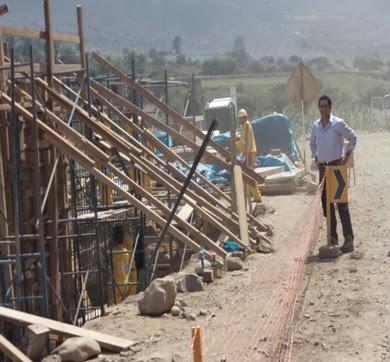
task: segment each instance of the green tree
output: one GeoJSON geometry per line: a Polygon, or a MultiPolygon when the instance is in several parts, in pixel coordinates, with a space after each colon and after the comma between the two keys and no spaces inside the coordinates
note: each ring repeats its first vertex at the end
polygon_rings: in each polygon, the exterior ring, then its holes
{"type": "Polygon", "coordinates": [[[244,37],[242,36],[237,36],[234,41],[232,49],[232,53],[231,55],[239,61],[241,65],[246,65],[248,62],[250,57],[246,50],[245,41],[244,37]]]}
{"type": "Polygon", "coordinates": [[[172,47],[176,55],[177,55],[181,54],[182,38],[178,35],[176,35],[172,43],[172,47]]]}

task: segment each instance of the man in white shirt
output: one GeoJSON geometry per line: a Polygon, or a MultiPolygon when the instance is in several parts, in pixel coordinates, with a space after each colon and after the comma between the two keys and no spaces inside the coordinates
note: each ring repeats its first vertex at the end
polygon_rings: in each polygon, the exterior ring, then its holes
{"type": "MultiPolygon", "coordinates": [[[[325,95],[319,98],[318,104],[321,118],[314,122],[311,133],[310,145],[311,151],[319,170],[321,184],[325,174],[325,167],[329,165],[338,165],[347,163],[350,156],[356,146],[357,138],[353,130],[342,119],[335,116],[331,113],[332,104],[331,99],[325,95]],[[347,151],[344,155],[344,138],[349,141],[347,151]]],[[[350,216],[348,203],[339,203],[337,207],[343,229],[344,243],[341,249],[344,253],[352,252],[354,248],[354,236],[350,216]]],[[[334,204],[332,203],[330,208],[331,242],[334,246],[338,244],[337,224],[335,213],[334,204]]],[[[324,188],[322,194],[322,204],[325,218],[326,216],[326,186],[324,183],[324,188]]]]}

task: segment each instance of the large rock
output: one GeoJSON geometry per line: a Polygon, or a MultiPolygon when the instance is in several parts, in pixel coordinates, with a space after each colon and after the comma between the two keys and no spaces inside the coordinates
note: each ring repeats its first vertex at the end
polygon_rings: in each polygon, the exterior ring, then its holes
{"type": "Polygon", "coordinates": [[[195,273],[200,276],[203,276],[203,271],[207,269],[211,269],[212,267],[211,262],[207,260],[204,260],[203,262],[204,268],[202,268],[202,264],[200,260],[199,260],[195,268],[195,273]]]}
{"type": "Polygon", "coordinates": [[[68,339],[61,345],[56,349],[55,353],[59,355],[62,361],[77,362],[82,362],[87,360],[92,357],[96,356],[101,353],[101,349],[98,343],[94,340],[88,338],[82,337],[74,337],[68,339]]]}
{"type": "Polygon", "coordinates": [[[175,302],[176,296],[176,284],[174,279],[170,277],[166,277],[164,278],[160,278],[153,280],[151,284],[147,288],[142,299],[138,303],[139,310],[141,314],[146,315],[151,315],[158,316],[162,314],[170,311],[175,302]]]}
{"type": "Polygon", "coordinates": [[[191,292],[203,291],[204,290],[203,285],[201,279],[197,274],[189,273],[180,273],[175,276],[176,284],[177,291],[182,293],[191,292]]]}
{"type": "Polygon", "coordinates": [[[227,270],[230,271],[234,271],[243,269],[243,265],[241,259],[236,257],[229,257],[227,260],[227,270]]]}

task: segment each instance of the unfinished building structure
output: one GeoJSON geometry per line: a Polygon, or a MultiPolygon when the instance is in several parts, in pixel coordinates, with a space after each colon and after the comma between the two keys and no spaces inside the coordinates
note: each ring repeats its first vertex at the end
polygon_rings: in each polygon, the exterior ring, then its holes
{"type": "Polygon", "coordinates": [[[84,37],[82,7],[77,7],[77,35],[53,33],[49,0],[43,0],[45,29],[40,31],[2,26],[0,36],[0,148],[0,303],[5,306],[80,325],[88,319],[104,314],[106,305],[118,302],[131,292],[143,289],[158,272],[159,267],[167,273],[177,271],[191,254],[200,252],[217,266],[223,267],[228,254],[220,243],[228,238],[246,250],[252,250],[258,238],[265,238],[269,227],[260,222],[247,210],[243,184],[261,183],[263,179],[245,165],[238,164],[232,152],[209,140],[192,119],[185,118],[154,95],[135,79],[112,64],[99,53],[86,54],[84,37]],[[196,171],[190,181],[187,176],[191,166],[176,149],[170,147],[156,137],[151,128],[167,133],[176,145],[191,149],[195,155],[200,151],[204,162],[215,164],[232,173],[232,187],[224,191],[196,171]],[[13,37],[40,39],[45,43],[46,64],[34,63],[32,46],[28,62],[17,62],[9,39],[13,37]],[[79,46],[80,64],[55,64],[55,42],[70,42],[79,46]],[[120,95],[103,82],[90,77],[89,69],[93,61],[127,88],[120,95]],[[115,255],[127,254],[129,265],[126,281],[116,279],[115,255]],[[118,225],[127,237],[127,246],[120,249],[112,247],[118,225]],[[152,106],[169,115],[169,124],[143,109],[144,104],[152,106]],[[180,210],[172,214],[172,207],[180,195],[180,210]],[[76,81],[69,84],[69,75],[76,81]],[[165,227],[167,236],[161,234],[165,227]],[[172,223],[166,224],[172,215],[172,223]]]}

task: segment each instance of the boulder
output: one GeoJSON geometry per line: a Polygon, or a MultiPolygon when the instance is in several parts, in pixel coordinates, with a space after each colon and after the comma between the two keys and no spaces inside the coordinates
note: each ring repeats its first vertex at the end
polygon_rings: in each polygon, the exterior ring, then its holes
{"type": "Polygon", "coordinates": [[[54,351],[59,355],[62,361],[77,362],[82,362],[87,360],[92,357],[96,356],[101,353],[101,349],[99,345],[95,340],[83,337],[73,337],[68,339],[54,351]]]}
{"type": "Polygon", "coordinates": [[[144,315],[148,315],[159,316],[170,311],[175,302],[176,296],[176,284],[174,279],[170,277],[166,277],[164,278],[159,278],[152,281],[145,291],[143,298],[139,300],[138,305],[140,313],[144,315]]]}
{"type": "Polygon", "coordinates": [[[181,293],[202,291],[204,290],[203,285],[201,279],[197,274],[189,273],[180,273],[175,276],[177,292],[183,292],[181,293]]]}
{"type": "Polygon", "coordinates": [[[243,269],[243,265],[241,259],[236,257],[229,257],[227,260],[227,270],[230,271],[234,271],[243,269]]]}

